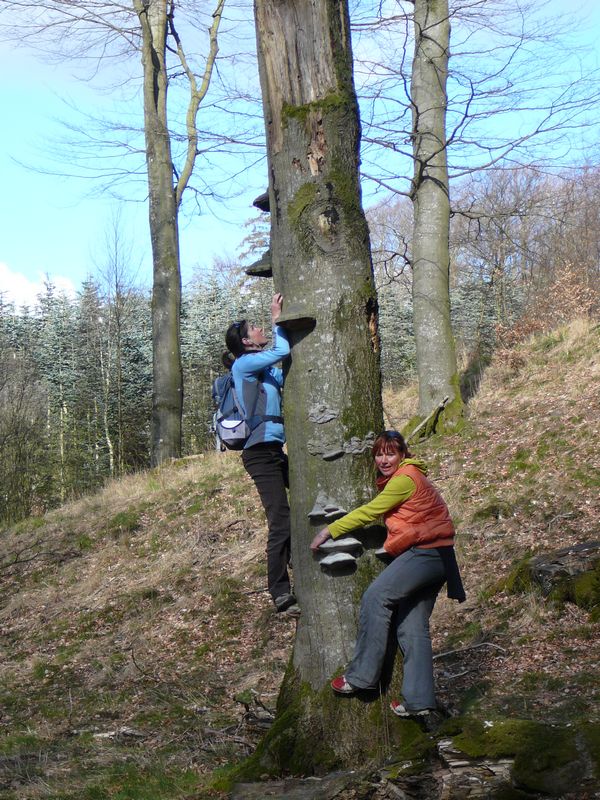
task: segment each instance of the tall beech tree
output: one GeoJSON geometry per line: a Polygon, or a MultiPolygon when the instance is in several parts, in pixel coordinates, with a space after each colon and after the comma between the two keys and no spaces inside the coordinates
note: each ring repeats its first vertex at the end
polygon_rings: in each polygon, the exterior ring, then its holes
{"type": "Polygon", "coordinates": [[[373,573],[375,559],[368,550],[357,560],[357,570],[350,574],[325,573],[308,548],[315,531],[325,525],[334,508],[349,509],[371,496],[373,480],[369,447],[383,423],[381,399],[376,302],[367,225],[362,208],[358,173],[360,133],[359,115],[353,80],[349,19],[346,3],[327,0],[304,4],[256,0],[255,7],[260,72],[267,137],[272,268],[275,290],[284,293],[284,308],[280,322],[290,330],[292,352],[284,390],[284,411],[290,460],[290,493],[292,520],[292,558],[296,593],[302,608],[292,662],[280,694],[279,720],[255,755],[260,771],[282,768],[309,772],[316,763],[331,765],[350,763],[377,748],[380,737],[375,723],[368,720],[375,707],[357,700],[322,702],[330,696],[329,679],[350,659],[356,632],[357,600],[366,579],[373,573]]]}
{"type": "MultiPolygon", "coordinates": [[[[42,4],[29,0],[6,0],[0,7],[0,28],[14,38],[35,42],[56,58],[86,59],[97,64],[116,58],[124,60],[140,53],[142,72],[144,128],[149,210],[149,223],[153,265],[152,334],[153,342],[153,377],[152,462],[156,465],[169,458],[181,456],[183,392],[180,337],[181,279],[179,241],[179,212],[184,193],[189,185],[199,151],[198,111],[209,87],[218,50],[218,34],[225,0],[216,0],[208,32],[208,43],[203,68],[196,72],[188,58],[176,25],[176,3],[171,0],[131,0],[124,4],[106,0],[48,0],[42,4]],[[169,98],[176,79],[185,80],[187,94],[180,135],[169,117],[169,98]],[[184,144],[176,155],[174,142],[184,144]]],[[[108,171],[110,181],[123,172],[121,166],[108,171]]],[[[120,151],[132,152],[131,142],[126,142],[120,151]]],[[[95,163],[91,170],[102,176],[102,167],[95,163]]],[[[116,123],[111,129],[111,136],[120,127],[116,123]]],[[[199,8],[194,8],[194,16],[200,17],[199,8]]],[[[94,156],[98,145],[94,141],[94,156]]]]}
{"type": "Polygon", "coordinates": [[[210,32],[210,47],[203,79],[200,85],[188,63],[174,24],[174,4],[168,0],[132,0],[141,29],[141,52],[143,72],[144,124],[149,195],[149,218],[154,271],[152,308],[153,330],[153,408],[152,461],[156,464],[181,455],[183,394],[180,335],[181,281],[179,244],[178,211],[185,190],[191,177],[198,150],[197,112],[208,87],[218,48],[216,37],[225,0],[218,0],[210,32]],[[172,155],[167,112],[169,73],[167,61],[167,45],[169,38],[189,85],[189,101],[187,111],[187,149],[181,172],[177,171],[172,155]]]}
{"type": "Polygon", "coordinates": [[[419,394],[419,412],[424,415],[428,414],[448,395],[453,413],[460,413],[462,404],[458,387],[458,375],[450,315],[449,280],[449,242],[450,208],[446,139],[447,84],[450,31],[448,0],[414,0],[414,36],[415,42],[410,93],[412,104],[412,135],[414,170],[411,196],[413,203],[412,272],[414,327],[419,394]]]}

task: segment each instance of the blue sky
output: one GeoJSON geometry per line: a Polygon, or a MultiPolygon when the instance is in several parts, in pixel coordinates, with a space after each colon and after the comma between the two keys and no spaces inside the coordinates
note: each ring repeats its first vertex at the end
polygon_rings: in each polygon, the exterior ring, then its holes
{"type": "MultiPolygon", "coordinates": [[[[132,247],[138,283],[151,286],[152,268],[145,197],[145,177],[124,191],[128,197],[137,197],[137,201],[123,202],[99,191],[99,184],[59,174],[43,174],[43,170],[65,174],[73,165],[68,162],[68,149],[62,143],[69,134],[64,124],[86,124],[80,113],[107,117],[124,112],[111,94],[72,75],[67,64],[48,65],[23,48],[0,43],[0,93],[3,109],[3,124],[0,128],[0,290],[8,301],[32,303],[48,275],[56,287],[70,293],[77,290],[83,280],[102,266],[106,251],[106,237],[115,213],[120,212],[123,235],[132,247]]],[[[197,268],[210,266],[215,258],[235,257],[247,232],[242,223],[259,213],[252,207],[252,200],[266,189],[266,163],[264,159],[253,172],[250,184],[238,181],[232,197],[225,204],[213,203],[212,210],[195,208],[180,216],[180,231],[183,281],[189,281],[197,268]]],[[[141,108],[135,107],[131,125],[141,126],[141,108]]],[[[233,171],[239,170],[239,164],[232,164],[233,171]]],[[[261,159],[258,152],[251,160],[261,159]]]]}
{"type": "MultiPolygon", "coordinates": [[[[8,300],[31,303],[47,274],[59,288],[74,292],[103,259],[106,233],[115,208],[120,205],[123,216],[123,233],[133,246],[134,260],[141,264],[137,280],[150,286],[152,269],[149,245],[146,206],[141,202],[122,205],[106,194],[92,194],[90,183],[62,176],[40,174],[26,165],[56,170],[58,165],[51,155],[56,143],[66,134],[60,121],[72,119],[73,115],[64,101],[67,97],[75,108],[97,114],[112,112],[111,93],[102,93],[89,84],[74,79],[66,65],[47,65],[38,60],[23,47],[0,44],[0,96],[2,100],[3,123],[0,127],[0,165],[2,180],[0,191],[0,289],[8,300]]],[[[238,195],[225,205],[214,205],[217,216],[209,212],[193,214],[181,220],[181,243],[183,280],[189,280],[197,266],[210,266],[214,257],[234,257],[246,232],[242,224],[253,214],[251,202],[267,185],[262,186],[265,162],[248,175],[249,181],[238,183],[238,195]]],[[[588,62],[598,65],[600,49],[600,2],[584,0],[580,5],[582,21],[577,37],[578,42],[588,44],[588,62]]],[[[571,9],[570,0],[551,0],[556,11],[571,9]]]]}

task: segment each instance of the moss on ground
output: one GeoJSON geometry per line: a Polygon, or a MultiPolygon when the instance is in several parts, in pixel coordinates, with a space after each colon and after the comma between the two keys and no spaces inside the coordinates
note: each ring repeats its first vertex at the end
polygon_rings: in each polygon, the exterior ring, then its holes
{"type": "Polygon", "coordinates": [[[501,719],[483,720],[466,718],[459,721],[452,721],[452,726],[461,728],[460,732],[453,735],[453,743],[461,751],[474,758],[498,759],[514,758],[513,773],[514,779],[518,785],[530,791],[543,792],[554,796],[569,791],[580,783],[585,774],[585,764],[592,760],[597,771],[598,756],[597,751],[599,726],[561,727],[526,719],[501,719]],[[587,746],[583,754],[579,742],[584,737],[587,746]]]}
{"type": "Polygon", "coordinates": [[[106,768],[97,767],[87,784],[74,791],[60,791],[43,795],[50,800],[176,800],[188,797],[199,788],[199,776],[194,770],[179,770],[171,768],[167,765],[156,764],[151,767],[139,764],[123,764],[106,768]]]}
{"type": "Polygon", "coordinates": [[[115,514],[107,523],[107,533],[113,537],[117,537],[137,531],[140,527],[140,515],[137,509],[128,509],[115,514]]]}
{"type": "Polygon", "coordinates": [[[531,573],[531,564],[532,554],[529,553],[524,556],[514,565],[506,579],[504,579],[499,587],[510,594],[528,592],[534,591],[535,585],[531,573]]]}
{"type": "Polygon", "coordinates": [[[550,594],[550,599],[562,602],[570,601],[583,608],[592,612],[594,621],[598,620],[598,613],[600,609],[600,559],[591,570],[572,577],[567,577],[560,581],[550,594]]]}

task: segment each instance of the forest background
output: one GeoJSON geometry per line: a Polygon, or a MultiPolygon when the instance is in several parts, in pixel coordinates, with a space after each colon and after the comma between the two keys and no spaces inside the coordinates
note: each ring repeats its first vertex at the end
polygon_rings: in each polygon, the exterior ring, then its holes
{"type": "MultiPolygon", "coordinates": [[[[500,25],[490,4],[462,2],[453,45],[454,70],[448,120],[452,172],[451,303],[465,398],[473,392],[494,349],[510,344],[521,335],[551,327],[578,314],[593,315],[598,312],[599,232],[597,146],[597,75],[594,69],[565,69],[579,59],[566,18],[530,16],[522,6],[514,17],[505,3],[500,25]],[[486,68],[479,66],[485,50],[486,68]]],[[[96,268],[76,296],[59,292],[50,280],[32,307],[18,308],[8,300],[0,301],[0,522],[8,523],[45,511],[102,485],[106,479],[149,465],[152,368],[149,291],[138,282],[138,260],[117,214],[110,225],[96,268]]],[[[374,267],[379,296],[383,383],[400,386],[414,378],[414,345],[411,328],[410,257],[411,209],[407,160],[410,108],[403,83],[410,47],[405,19],[392,16],[375,22],[359,5],[354,10],[357,83],[363,117],[363,185],[372,202],[368,211],[374,267]]],[[[211,383],[220,370],[223,332],[232,319],[247,317],[265,323],[273,288],[269,279],[248,279],[243,267],[268,247],[266,215],[250,218],[238,259],[216,259],[211,269],[199,269],[185,285],[181,327],[185,393],[183,422],[185,455],[213,447],[211,383]]],[[[231,52],[225,53],[214,89],[213,108],[236,107],[230,118],[236,130],[209,131],[207,151],[226,159],[216,166],[257,182],[251,163],[262,164],[259,98],[240,88],[231,52]],[[241,137],[240,117],[249,121],[241,137]]],[[[208,172],[192,196],[192,205],[226,198],[208,172]]],[[[83,167],[80,135],[85,129],[71,126],[73,163],[83,167]]],[[[135,167],[126,169],[110,189],[137,184],[135,167]]],[[[100,160],[100,145],[89,137],[87,163],[100,160]]],[[[239,6],[231,13],[229,34],[236,30],[235,18],[245,16],[239,6]]],[[[101,169],[93,180],[107,180],[101,169]]]]}

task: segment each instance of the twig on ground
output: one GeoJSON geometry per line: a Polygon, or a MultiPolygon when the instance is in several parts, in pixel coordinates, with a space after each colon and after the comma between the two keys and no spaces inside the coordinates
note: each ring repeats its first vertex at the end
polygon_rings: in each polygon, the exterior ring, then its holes
{"type": "Polygon", "coordinates": [[[506,654],[506,649],[498,645],[492,643],[484,642],[465,647],[454,650],[448,651],[434,655],[433,660],[453,655],[470,651],[470,650],[482,647],[489,647],[494,648],[506,654]]]}
{"type": "Polygon", "coordinates": [[[242,519],[237,519],[227,524],[223,527],[223,530],[227,530],[237,524],[242,523],[245,521],[242,519]]]}

